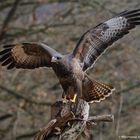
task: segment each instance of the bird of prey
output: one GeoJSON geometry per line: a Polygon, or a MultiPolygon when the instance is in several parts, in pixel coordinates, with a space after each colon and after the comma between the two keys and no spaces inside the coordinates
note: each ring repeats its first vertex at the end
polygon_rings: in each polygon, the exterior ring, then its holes
{"type": "Polygon", "coordinates": [[[104,99],[111,94],[114,89],[112,86],[99,81],[93,80],[86,74],[87,70],[92,68],[97,59],[111,44],[124,36],[124,35],[129,33],[130,30],[136,27],[136,25],[140,25],[140,8],[135,10],[127,10],[120,13],[108,20],[99,24],[95,27],[88,30],[84,33],[78,42],[75,48],[69,54],[63,55],[54,50],[44,43],[24,43],[5,45],[3,50],[0,53],[0,61],[2,66],[7,66],[7,69],[18,68],[28,69],[32,69],[40,67],[49,67],[53,69],[59,80],[64,92],[62,96],[63,98],[74,102],[77,98],[81,98],[88,102],[98,102],[104,99]]]}

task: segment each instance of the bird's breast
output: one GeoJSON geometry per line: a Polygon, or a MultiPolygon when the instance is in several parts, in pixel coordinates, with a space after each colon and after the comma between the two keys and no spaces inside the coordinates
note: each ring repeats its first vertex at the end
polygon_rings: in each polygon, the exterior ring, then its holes
{"type": "Polygon", "coordinates": [[[74,60],[72,68],[73,74],[76,79],[83,80],[84,77],[84,73],[79,63],[75,60],[74,60]]]}
{"type": "Polygon", "coordinates": [[[78,80],[82,81],[84,77],[84,71],[83,73],[82,69],[79,64],[77,60],[75,59],[71,59],[68,61],[66,60],[62,62],[62,63],[58,65],[54,65],[53,68],[61,84],[67,84],[71,85],[71,84],[73,85],[78,80]]]}

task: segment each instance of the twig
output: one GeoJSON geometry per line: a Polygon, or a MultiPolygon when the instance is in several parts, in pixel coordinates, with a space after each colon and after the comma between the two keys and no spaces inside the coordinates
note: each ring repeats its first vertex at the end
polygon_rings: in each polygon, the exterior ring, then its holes
{"type": "MultiPolygon", "coordinates": [[[[1,6],[0,4],[0,11],[4,10],[3,9],[11,7],[13,4],[13,2],[9,1],[5,3],[4,2],[1,6]]],[[[37,2],[31,1],[27,1],[29,2],[22,2],[21,1],[20,6],[32,5],[35,4],[39,4],[40,2],[35,1],[37,2]]]]}
{"type": "Polygon", "coordinates": [[[135,88],[140,87],[140,81],[137,82],[137,83],[131,86],[125,88],[117,92],[116,94],[118,94],[122,93],[127,92],[135,88]]]}
{"type": "Polygon", "coordinates": [[[5,114],[1,116],[0,117],[0,121],[2,121],[9,118],[13,116],[12,114],[8,113],[9,114],[5,114]]]}
{"type": "Polygon", "coordinates": [[[114,116],[112,115],[101,115],[99,116],[95,116],[89,117],[88,121],[95,122],[103,122],[101,121],[106,122],[113,122],[114,120],[114,116]]]}
{"type": "Polygon", "coordinates": [[[47,102],[39,102],[35,100],[31,99],[30,98],[23,95],[24,94],[19,94],[14,91],[7,88],[1,85],[0,84],[0,89],[4,90],[5,91],[9,94],[13,96],[18,99],[23,99],[28,102],[34,104],[41,105],[45,105],[49,106],[53,103],[47,102]]]}
{"type": "Polygon", "coordinates": [[[3,23],[1,30],[0,37],[0,42],[2,40],[5,35],[6,30],[8,26],[8,25],[10,22],[15,13],[17,8],[20,1],[21,0],[15,0],[15,2],[14,2],[12,7],[9,12],[3,23]]]}
{"type": "MultiPolygon", "coordinates": [[[[1,139],[7,139],[5,138],[8,134],[9,133],[10,133],[13,127],[13,125],[16,120],[16,115],[13,115],[12,119],[11,119],[9,124],[7,128],[3,130],[0,130],[3,134],[2,135],[1,139]]],[[[12,137],[11,135],[11,139],[14,139],[12,137]]],[[[2,126],[1,128],[3,128],[2,126]]]]}
{"type": "Polygon", "coordinates": [[[38,131],[35,131],[31,132],[17,136],[16,135],[16,140],[25,140],[27,138],[33,137],[37,132],[38,131]]]}
{"type": "MultiPolygon", "coordinates": [[[[123,101],[123,96],[124,95],[120,94],[120,101],[118,113],[117,123],[116,128],[116,137],[117,135],[118,137],[120,125],[120,118],[122,109],[123,101]]],[[[116,140],[117,140],[117,137],[116,138],[116,140]]]]}
{"type": "Polygon", "coordinates": [[[45,25],[41,27],[36,26],[32,26],[29,31],[29,29],[14,28],[11,28],[16,31],[12,33],[6,33],[6,36],[11,37],[15,37],[19,36],[30,35],[41,32],[44,33],[45,33],[47,29],[52,28],[59,28],[57,27],[61,28],[67,26],[71,26],[75,24],[73,23],[62,23],[58,24],[55,24],[45,25]]]}

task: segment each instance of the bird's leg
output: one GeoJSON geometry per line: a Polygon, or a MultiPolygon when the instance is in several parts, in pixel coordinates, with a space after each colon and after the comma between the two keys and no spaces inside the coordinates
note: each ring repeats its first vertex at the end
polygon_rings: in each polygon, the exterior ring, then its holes
{"type": "Polygon", "coordinates": [[[67,99],[65,94],[62,101],[63,103],[67,103],[68,100],[67,99]]]}
{"type": "Polygon", "coordinates": [[[76,100],[77,94],[74,94],[74,95],[73,99],[70,99],[71,102],[75,102],[76,100]]]}

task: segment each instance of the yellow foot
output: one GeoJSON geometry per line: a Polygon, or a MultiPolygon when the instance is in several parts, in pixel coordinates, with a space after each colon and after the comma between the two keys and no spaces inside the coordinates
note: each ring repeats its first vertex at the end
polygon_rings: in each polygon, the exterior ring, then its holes
{"type": "Polygon", "coordinates": [[[75,102],[77,95],[78,94],[74,94],[74,95],[73,99],[70,99],[71,102],[75,102]]]}
{"type": "Polygon", "coordinates": [[[67,101],[66,96],[65,94],[63,99],[62,97],[62,102],[65,103],[67,103],[68,99],[67,101]]]}

